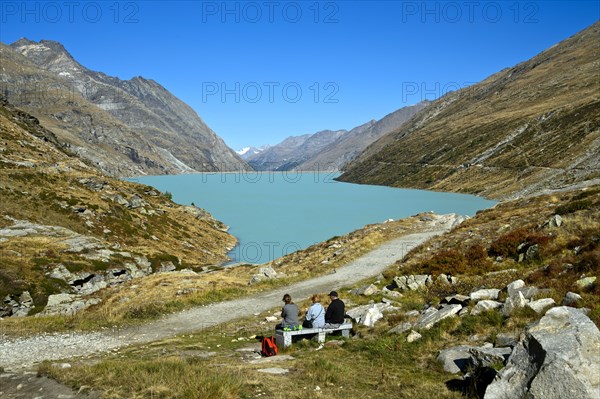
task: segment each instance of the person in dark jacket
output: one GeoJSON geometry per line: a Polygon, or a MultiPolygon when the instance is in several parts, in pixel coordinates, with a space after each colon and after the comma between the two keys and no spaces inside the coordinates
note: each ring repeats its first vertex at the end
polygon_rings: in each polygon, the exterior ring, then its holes
{"type": "Polygon", "coordinates": [[[336,328],[344,323],[345,311],[345,307],[344,302],[340,300],[336,291],[330,291],[329,295],[331,302],[327,308],[325,315],[325,324],[324,328],[336,328]]]}

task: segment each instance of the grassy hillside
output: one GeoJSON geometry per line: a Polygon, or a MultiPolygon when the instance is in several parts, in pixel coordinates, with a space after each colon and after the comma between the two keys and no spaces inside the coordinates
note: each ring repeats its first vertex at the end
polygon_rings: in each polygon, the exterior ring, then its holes
{"type": "Polygon", "coordinates": [[[2,255],[0,271],[0,297],[19,294],[24,291],[30,291],[38,311],[42,309],[48,295],[65,290],[64,281],[47,276],[60,263],[71,272],[97,272],[121,268],[145,258],[155,272],[164,262],[171,262],[178,268],[196,268],[225,262],[227,249],[234,245],[235,239],[225,231],[225,226],[200,209],[176,205],[163,194],[150,187],[122,181],[105,176],[55,145],[56,139],[53,133],[40,126],[36,119],[2,101],[0,105],[0,232],[0,251],[2,255]]]}
{"type": "Polygon", "coordinates": [[[540,192],[547,188],[559,188],[600,178],[600,76],[598,72],[598,59],[600,23],[596,23],[578,34],[550,48],[529,60],[491,76],[482,82],[447,95],[435,101],[399,129],[381,138],[345,168],[341,181],[474,193],[493,198],[504,198],[540,192]]]}

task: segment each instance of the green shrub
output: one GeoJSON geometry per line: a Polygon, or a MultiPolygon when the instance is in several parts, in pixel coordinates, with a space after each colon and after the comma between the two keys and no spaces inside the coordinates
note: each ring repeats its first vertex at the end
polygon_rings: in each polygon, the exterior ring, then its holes
{"type": "Polygon", "coordinates": [[[438,275],[443,273],[448,274],[461,274],[466,272],[467,260],[464,254],[454,249],[442,249],[433,255],[430,259],[426,260],[420,265],[420,269],[433,275],[438,275]]]}

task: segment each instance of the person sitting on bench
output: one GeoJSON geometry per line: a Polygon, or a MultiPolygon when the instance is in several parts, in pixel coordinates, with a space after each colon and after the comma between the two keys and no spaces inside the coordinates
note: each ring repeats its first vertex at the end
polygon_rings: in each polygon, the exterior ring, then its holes
{"type": "Polygon", "coordinates": [[[305,319],[303,323],[303,327],[308,328],[322,328],[325,323],[325,311],[323,307],[320,302],[320,297],[318,294],[314,294],[311,298],[312,303],[307,311],[305,319]]]}
{"type": "Polygon", "coordinates": [[[292,302],[292,298],[289,294],[285,294],[283,297],[284,306],[282,308],[281,316],[283,319],[282,323],[276,325],[275,329],[282,329],[280,330],[289,329],[294,330],[299,328],[298,315],[299,311],[297,305],[292,302]]]}
{"type": "Polygon", "coordinates": [[[324,328],[337,328],[344,323],[345,311],[345,307],[344,302],[340,300],[336,291],[331,291],[329,294],[331,301],[330,305],[327,308],[325,315],[325,323],[324,328]]]}

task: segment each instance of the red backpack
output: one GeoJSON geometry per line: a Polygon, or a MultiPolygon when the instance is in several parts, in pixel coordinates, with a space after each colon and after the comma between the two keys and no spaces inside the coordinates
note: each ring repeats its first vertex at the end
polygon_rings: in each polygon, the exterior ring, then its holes
{"type": "Polygon", "coordinates": [[[267,357],[274,356],[278,354],[278,349],[275,342],[275,338],[273,336],[269,337],[263,337],[261,340],[262,347],[261,351],[261,355],[267,357]]]}

